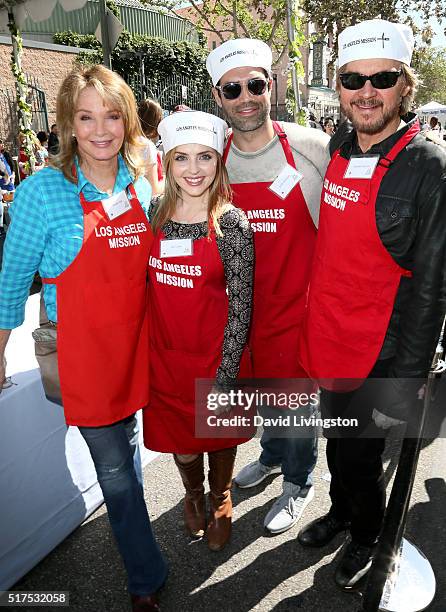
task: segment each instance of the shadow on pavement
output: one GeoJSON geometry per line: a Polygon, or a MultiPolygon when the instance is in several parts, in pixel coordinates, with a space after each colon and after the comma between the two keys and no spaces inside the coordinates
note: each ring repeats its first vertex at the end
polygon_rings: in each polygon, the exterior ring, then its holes
{"type": "MultiPolygon", "coordinates": [[[[182,501],[178,501],[183,492],[178,475],[166,459],[158,459],[146,468],[146,496],[155,534],[170,564],[170,574],[161,598],[162,612],[247,612],[251,610],[283,612],[287,610],[303,610],[307,612],[357,612],[360,608],[360,598],[354,594],[345,594],[336,588],[333,577],[337,559],[330,559],[342,544],[344,538],[340,534],[332,544],[322,549],[303,549],[296,540],[297,529],[275,537],[265,537],[262,521],[273,500],[273,495],[261,496],[273,481],[272,476],[255,488],[246,490],[234,489],[234,506],[239,507],[234,524],[232,540],[223,551],[216,553],[209,550],[205,540],[194,541],[187,537],[182,526],[182,501]],[[295,587],[296,595],[290,597],[290,585],[295,587]],[[268,607],[269,594],[275,603],[268,607]],[[155,511],[159,516],[153,519],[155,511]]],[[[102,514],[80,527],[15,586],[14,590],[70,590],[70,612],[125,612],[130,609],[126,586],[126,576],[111,533],[106,514],[102,514]]],[[[431,612],[445,612],[446,590],[446,559],[444,510],[446,506],[446,485],[442,477],[425,480],[429,501],[415,504],[409,512],[407,534],[431,560],[439,583],[436,600],[431,612]]],[[[389,461],[385,476],[389,482],[396,465],[398,440],[389,440],[386,456],[389,461]]]]}

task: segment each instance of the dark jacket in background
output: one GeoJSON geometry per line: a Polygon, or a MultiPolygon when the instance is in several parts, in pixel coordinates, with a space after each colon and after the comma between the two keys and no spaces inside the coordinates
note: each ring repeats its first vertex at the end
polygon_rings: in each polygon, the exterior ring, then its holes
{"type": "Polygon", "coordinates": [[[59,151],[59,140],[57,135],[52,132],[49,133],[48,142],[48,150],[49,154],[56,155],[59,151]]]}

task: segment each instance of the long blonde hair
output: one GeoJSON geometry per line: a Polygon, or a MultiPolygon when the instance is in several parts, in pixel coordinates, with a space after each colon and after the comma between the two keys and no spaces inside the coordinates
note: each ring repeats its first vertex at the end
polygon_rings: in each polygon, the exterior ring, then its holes
{"type": "Polygon", "coordinates": [[[101,65],[95,65],[88,67],[78,67],[72,70],[65,78],[58,92],[56,110],[59,135],[59,154],[50,158],[51,165],[61,170],[66,178],[71,182],[75,182],[71,170],[75,156],[79,154],[77,142],[73,134],[74,116],[79,96],[86,87],[93,87],[108,106],[119,111],[123,119],[124,127],[124,140],[120,152],[132,174],[137,178],[144,174],[144,161],[141,156],[142,146],[140,140],[143,135],[141,129],[137,113],[136,101],[131,89],[119,75],[101,65]]]}
{"type": "MultiPolygon", "coordinates": [[[[232,193],[226,168],[219,153],[217,153],[216,175],[209,189],[208,210],[207,219],[212,221],[213,228],[218,236],[222,236],[219,219],[224,212],[230,207],[232,199],[232,193]]],[[[154,233],[161,228],[170,219],[174,216],[177,201],[181,196],[181,192],[173,176],[172,169],[172,164],[176,149],[172,149],[165,156],[164,161],[165,177],[166,175],[164,195],[160,199],[152,220],[152,228],[154,233]]],[[[208,228],[208,237],[210,234],[209,223],[208,228]]]]}
{"type": "Polygon", "coordinates": [[[410,87],[409,92],[402,99],[400,110],[400,115],[403,116],[409,112],[413,108],[414,99],[420,83],[420,80],[417,74],[413,68],[402,63],[401,67],[403,76],[407,85],[410,87]]]}

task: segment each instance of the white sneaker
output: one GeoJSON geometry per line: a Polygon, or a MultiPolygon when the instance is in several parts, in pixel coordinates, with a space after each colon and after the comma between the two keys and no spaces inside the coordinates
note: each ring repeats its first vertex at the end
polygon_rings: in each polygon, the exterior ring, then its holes
{"type": "Polygon", "coordinates": [[[272,474],[276,474],[281,472],[281,465],[269,467],[263,464],[258,460],[249,464],[242,469],[234,479],[234,483],[241,488],[248,488],[253,487],[260,483],[268,476],[272,474]]]}
{"type": "Polygon", "coordinates": [[[265,518],[264,523],[265,528],[272,534],[279,534],[291,528],[301,517],[305,508],[314,497],[314,487],[310,486],[302,488],[298,485],[285,481],[283,482],[283,492],[277,499],[265,518]]]}

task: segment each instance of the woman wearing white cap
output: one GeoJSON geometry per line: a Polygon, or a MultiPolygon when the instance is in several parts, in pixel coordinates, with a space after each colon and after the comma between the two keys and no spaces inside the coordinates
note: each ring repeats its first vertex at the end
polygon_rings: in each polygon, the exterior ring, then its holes
{"type": "Polygon", "coordinates": [[[210,519],[207,529],[208,546],[213,550],[221,550],[230,537],[232,508],[230,489],[237,444],[242,441],[237,434],[231,438],[195,438],[195,378],[215,378],[217,386],[231,385],[240,374],[250,375],[249,360],[244,350],[250,321],[252,292],[253,252],[252,232],[244,213],[231,204],[231,193],[227,176],[221,157],[227,124],[218,117],[199,112],[174,113],[162,121],[158,128],[164,145],[166,185],[164,196],[154,202],[150,215],[155,238],[149,262],[151,300],[150,323],[152,332],[151,399],[144,415],[144,438],[146,446],[153,450],[173,453],[186,490],[184,504],[185,520],[189,533],[200,538],[206,530],[203,453],[209,452],[210,519]]]}

